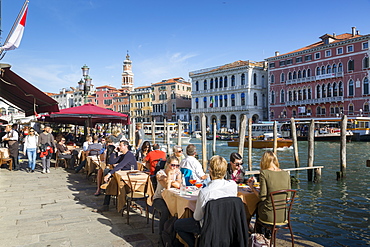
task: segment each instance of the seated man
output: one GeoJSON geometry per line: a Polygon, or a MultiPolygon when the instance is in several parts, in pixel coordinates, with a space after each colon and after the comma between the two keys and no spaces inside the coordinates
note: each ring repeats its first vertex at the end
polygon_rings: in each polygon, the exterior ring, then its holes
{"type": "Polygon", "coordinates": [[[208,185],[208,186],[200,190],[198,198],[196,203],[196,207],[192,218],[186,218],[177,220],[174,225],[174,229],[180,236],[188,245],[190,247],[194,246],[195,242],[194,234],[199,234],[201,231],[201,227],[202,221],[204,214],[204,210],[205,206],[208,201],[226,197],[233,197],[237,196],[237,184],[233,181],[224,179],[226,172],[227,167],[227,163],[225,159],[217,155],[210,158],[210,165],[209,170],[212,181],[208,185]]]}
{"type": "Polygon", "coordinates": [[[160,150],[160,148],[159,144],[154,144],[153,147],[153,151],[149,152],[143,160],[143,163],[146,163],[146,167],[150,170],[150,175],[155,175],[156,166],[160,159],[163,161],[167,160],[166,159],[166,154],[165,152],[160,150]]]}
{"type": "Polygon", "coordinates": [[[86,151],[87,158],[83,161],[81,163],[75,170],[77,174],[84,166],[85,166],[87,162],[91,162],[93,160],[97,161],[97,155],[99,155],[102,148],[102,144],[98,142],[98,138],[99,137],[95,136],[93,138],[93,143],[88,145],[88,147],[86,151]]]}
{"type": "Polygon", "coordinates": [[[204,172],[202,166],[199,161],[195,158],[196,153],[196,149],[195,145],[191,144],[189,144],[186,149],[186,153],[188,156],[181,161],[180,165],[181,171],[184,176],[187,187],[191,185],[189,181],[190,176],[193,174],[194,178],[197,180],[204,180],[208,178],[208,177],[204,172]]]}
{"type": "Polygon", "coordinates": [[[241,155],[239,153],[233,152],[230,156],[230,162],[228,165],[227,172],[225,178],[225,179],[229,180],[233,180],[237,183],[242,183],[244,182],[244,178],[245,172],[243,166],[243,159],[241,155]]]}

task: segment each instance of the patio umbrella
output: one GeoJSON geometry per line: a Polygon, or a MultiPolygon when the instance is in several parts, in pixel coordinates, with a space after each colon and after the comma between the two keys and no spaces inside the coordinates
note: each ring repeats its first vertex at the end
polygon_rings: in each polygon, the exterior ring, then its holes
{"type": "Polygon", "coordinates": [[[128,115],[117,112],[110,110],[91,104],[86,104],[81,106],[63,109],[58,112],[52,112],[49,117],[45,118],[45,121],[60,123],[66,123],[80,125],[85,125],[86,121],[88,126],[96,125],[94,124],[99,123],[121,123],[125,125],[131,124],[130,123],[128,115]]]}

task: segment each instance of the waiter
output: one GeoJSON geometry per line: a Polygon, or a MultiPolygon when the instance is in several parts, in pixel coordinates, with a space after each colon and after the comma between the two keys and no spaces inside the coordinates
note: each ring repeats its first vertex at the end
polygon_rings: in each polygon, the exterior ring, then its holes
{"type": "Polygon", "coordinates": [[[13,166],[13,170],[15,171],[19,169],[18,159],[19,149],[19,143],[18,141],[19,135],[17,131],[17,129],[18,125],[16,124],[11,125],[7,125],[5,131],[6,133],[7,134],[3,136],[2,140],[4,141],[8,141],[8,147],[10,156],[12,159],[13,166]]]}

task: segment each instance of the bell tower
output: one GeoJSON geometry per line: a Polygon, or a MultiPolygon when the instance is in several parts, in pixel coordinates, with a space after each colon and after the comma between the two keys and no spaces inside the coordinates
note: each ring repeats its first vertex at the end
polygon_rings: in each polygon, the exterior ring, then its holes
{"type": "Polygon", "coordinates": [[[122,81],[122,85],[121,87],[123,90],[124,88],[126,92],[130,93],[133,89],[134,80],[133,79],[134,75],[132,72],[132,62],[128,53],[128,51],[127,50],[126,60],[124,60],[123,65],[122,81]]]}

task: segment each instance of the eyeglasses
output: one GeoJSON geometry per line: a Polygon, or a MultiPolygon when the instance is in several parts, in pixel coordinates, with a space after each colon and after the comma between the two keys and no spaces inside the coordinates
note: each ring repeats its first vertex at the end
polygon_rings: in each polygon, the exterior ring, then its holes
{"type": "Polygon", "coordinates": [[[183,150],[179,150],[176,152],[180,153],[184,151],[183,150]]]}
{"type": "Polygon", "coordinates": [[[32,132],[36,132],[34,131],[29,131],[32,132]]]}
{"type": "Polygon", "coordinates": [[[179,168],[181,166],[178,164],[171,164],[171,167],[174,167],[179,168]]]}
{"type": "Polygon", "coordinates": [[[233,163],[237,166],[242,166],[243,164],[243,162],[239,163],[233,163]]]}
{"type": "Polygon", "coordinates": [[[64,139],[60,140],[63,141],[67,141],[64,139]]]}

